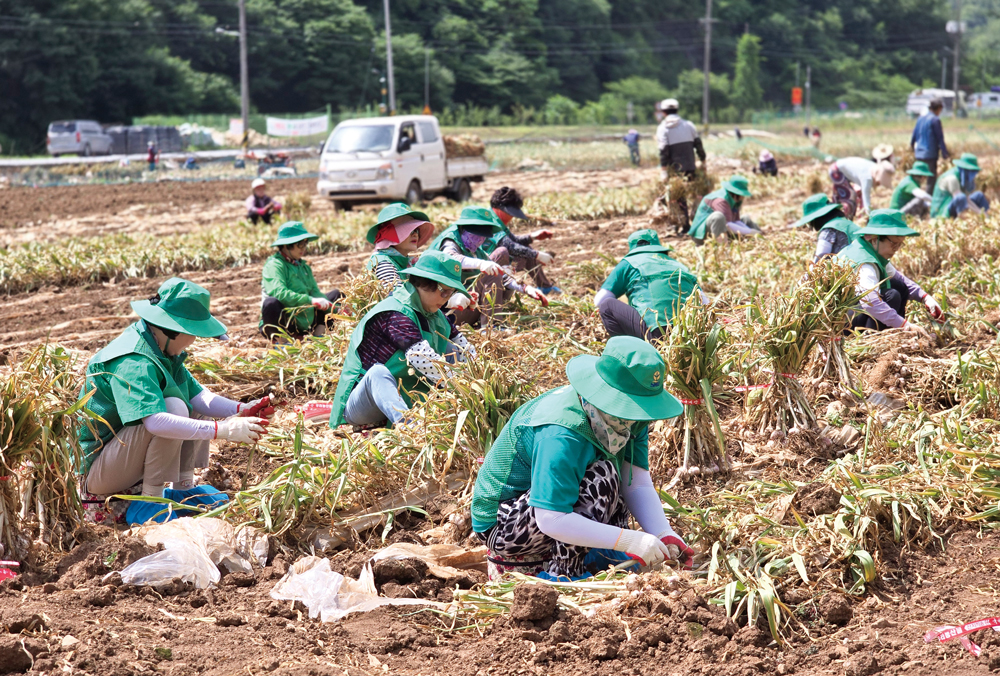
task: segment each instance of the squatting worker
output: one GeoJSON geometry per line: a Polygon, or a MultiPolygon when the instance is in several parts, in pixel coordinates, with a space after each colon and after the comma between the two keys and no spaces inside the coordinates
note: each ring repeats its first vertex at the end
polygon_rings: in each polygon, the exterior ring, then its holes
{"type": "Polygon", "coordinates": [[[791,227],[799,227],[808,224],[813,230],[818,231],[816,251],[814,257],[814,262],[818,262],[822,258],[829,255],[835,255],[848,246],[853,239],[859,227],[844,217],[840,204],[830,202],[825,194],[820,193],[813,195],[805,200],[802,205],[803,217],[794,223],[791,227]]]}
{"type": "Polygon", "coordinates": [[[890,203],[890,208],[901,210],[904,214],[920,217],[925,216],[929,213],[932,202],[932,196],[920,187],[914,177],[920,177],[935,178],[925,161],[917,160],[907,172],[907,176],[901,181],[894,191],[890,203]]]}
{"type": "Polygon", "coordinates": [[[517,235],[512,232],[509,227],[514,218],[526,221],[530,220],[523,210],[523,199],[516,189],[504,186],[495,191],[492,195],[490,205],[494,213],[501,222],[504,229],[485,243],[484,249],[491,250],[497,246],[506,248],[516,271],[528,271],[535,285],[544,294],[560,294],[561,290],[551,282],[544,271],[544,267],[550,264],[556,255],[551,252],[539,251],[529,246],[535,241],[546,240],[552,238],[552,232],[541,228],[529,234],[517,235]]]}
{"type": "Polygon", "coordinates": [[[972,213],[981,213],[989,210],[989,200],[982,192],[976,189],[976,179],[980,170],[977,157],[970,153],[965,153],[954,162],[954,166],[939,177],[935,185],[930,210],[932,217],[948,217],[955,218],[967,210],[972,213]]]}
{"type": "MultiPolygon", "coordinates": [[[[217,438],[253,444],[265,432],[266,416],[274,414],[267,398],[244,404],[215,395],[196,382],[185,366],[186,350],[200,337],[223,338],[227,328],[210,314],[210,294],[206,289],[182,278],[173,278],[163,283],[154,297],[130,304],[140,319],[89,360],[81,397],[92,394],[86,406],[103,419],[84,426],[78,435],[83,453],[83,484],[87,492],[101,497],[123,492],[142,481],[142,495],[168,498],[179,502],[210,506],[227,501],[227,496],[209,485],[194,485],[194,468],[208,466],[209,440],[217,438]]],[[[166,513],[162,504],[133,500],[126,511],[126,522],[139,525],[153,518],[161,522],[179,515],[175,512],[166,513]]]]}
{"type": "Polygon", "coordinates": [[[697,168],[695,154],[704,163],[706,159],[706,154],[696,126],[691,122],[680,117],[678,113],[680,103],[675,99],[664,99],[659,106],[664,116],[656,128],[656,138],[659,150],[661,179],[666,180],[672,172],[682,175],[689,179],[693,178],[697,168]]]}
{"type": "Polygon", "coordinates": [[[884,160],[876,164],[870,160],[858,157],[846,157],[838,160],[829,166],[829,175],[833,184],[832,189],[833,200],[841,205],[845,217],[853,221],[858,211],[858,190],[860,189],[863,210],[867,215],[872,210],[871,194],[873,185],[877,184],[887,188],[891,188],[894,168],[890,161],[884,160]]]}
{"type": "Polygon", "coordinates": [[[751,196],[747,179],[740,175],[734,175],[719,189],[710,193],[703,198],[696,213],[689,234],[700,246],[707,237],[740,236],[754,236],[764,234],[751,218],[741,218],[741,210],[744,198],[751,196]]]}
{"type": "Polygon", "coordinates": [[[475,349],[441,311],[454,293],[469,293],[462,283],[460,263],[439,251],[429,251],[422,255],[415,265],[401,272],[404,283],[396,287],[390,296],[373,307],[360,321],[352,334],[331,410],[330,425],[333,429],[346,422],[360,429],[401,423],[412,402],[412,393],[427,392],[449,375],[447,361],[465,361],[467,356],[475,357],[475,349]]]}
{"type": "Polygon", "coordinates": [[[926,182],[925,189],[928,193],[934,191],[939,156],[943,158],[949,158],[950,154],[946,146],[940,116],[943,109],[943,101],[939,98],[930,100],[928,112],[917,119],[913,130],[910,145],[916,159],[925,163],[931,173],[926,182]]]}
{"type": "Polygon", "coordinates": [[[462,269],[462,282],[467,287],[474,285],[474,297],[479,299],[480,303],[453,310],[457,325],[468,324],[484,328],[490,324],[496,309],[508,301],[515,292],[521,292],[547,305],[548,299],[536,286],[522,285],[504,271],[503,267],[510,265],[511,259],[507,247],[500,246],[488,252],[482,247],[488,240],[503,231],[503,225],[491,209],[480,207],[466,207],[462,211],[458,220],[438,235],[429,248],[440,251],[458,261],[462,269]]]}
{"type": "Polygon", "coordinates": [[[311,268],[304,258],[309,241],[318,240],[318,235],[309,233],[301,222],[288,222],[280,228],[276,240],[271,244],[278,249],[264,264],[262,275],[262,299],[260,329],[263,335],[272,341],[277,340],[283,331],[291,338],[300,339],[308,335],[323,336],[326,332],[326,317],[343,295],[337,288],[323,294],[317,283],[311,268]]]}
{"type": "Polygon", "coordinates": [[[936,300],[918,285],[892,266],[890,260],[899,250],[908,237],[919,236],[918,232],[906,226],[904,214],[897,210],[883,209],[873,211],[867,225],[859,231],[853,243],[838,254],[837,258],[858,270],[857,293],[863,295],[860,305],[852,320],[852,328],[862,328],[879,331],[889,328],[897,328],[929,336],[924,328],[912,323],[906,319],[906,303],[912,299],[922,301],[934,319],[940,319],[944,313],[936,300]]]}
{"type": "Polygon", "coordinates": [[[656,349],[642,340],[620,335],[609,340],[601,356],[580,355],[569,361],[566,370],[570,384],[549,391],[521,406],[506,424],[487,455],[475,483],[471,509],[474,533],[486,545],[490,579],[510,570],[542,577],[581,577],[604,566],[597,557],[604,549],[622,553],[649,567],[670,559],[690,568],[694,553],[670,526],[648,472],[648,422],[679,416],[684,407],[664,389],[665,365],[656,349]],[[643,531],[630,530],[629,517],[634,517],[643,531]]]}
{"type": "Polygon", "coordinates": [[[252,223],[256,224],[259,220],[266,224],[270,224],[272,216],[281,211],[282,205],[271,197],[266,194],[266,181],[260,177],[252,181],[252,194],[246,199],[245,204],[247,211],[247,217],[252,223]]]}
{"type": "Polygon", "coordinates": [[[413,254],[430,240],[434,233],[434,227],[425,213],[411,209],[408,205],[401,203],[393,203],[380,210],[376,223],[368,230],[367,241],[374,245],[375,250],[366,264],[366,269],[387,287],[392,288],[401,283],[400,272],[410,267],[417,260],[413,254]]]}
{"type": "Polygon", "coordinates": [[[670,256],[671,249],[661,245],[658,234],[652,228],[633,232],[628,239],[629,251],[613,270],[595,296],[594,303],[598,309],[604,326],[609,336],[626,335],[646,340],[659,340],[668,332],[673,317],[695,291],[699,291],[697,277],[682,264],[670,256]],[[628,297],[628,305],[617,299],[623,295],[628,297]]]}

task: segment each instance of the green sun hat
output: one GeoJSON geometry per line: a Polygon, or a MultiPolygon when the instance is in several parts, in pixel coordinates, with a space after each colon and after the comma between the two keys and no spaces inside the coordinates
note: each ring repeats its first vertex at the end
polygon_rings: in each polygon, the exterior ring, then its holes
{"type": "Polygon", "coordinates": [[[472,225],[473,226],[489,226],[494,234],[503,230],[503,226],[499,219],[491,209],[483,207],[467,207],[462,210],[459,219],[453,224],[460,227],[472,225]]]}
{"type": "Polygon", "coordinates": [[[628,242],[629,254],[640,252],[649,253],[668,253],[672,251],[672,248],[661,244],[658,233],[655,230],[647,228],[633,232],[628,238],[628,242]],[[644,241],[648,243],[644,245],[639,244],[644,241]]]}
{"type": "Polygon", "coordinates": [[[905,215],[899,209],[878,209],[871,212],[867,225],[859,230],[856,236],[878,235],[908,237],[921,235],[918,231],[914,230],[906,225],[905,215]]]}
{"type": "Polygon", "coordinates": [[[954,162],[954,165],[962,169],[979,172],[981,170],[976,156],[971,153],[963,153],[959,159],[954,162]]]}
{"type": "Polygon", "coordinates": [[[277,234],[277,238],[270,246],[275,247],[290,245],[305,240],[310,241],[317,240],[320,236],[308,232],[302,222],[296,221],[291,221],[282,225],[277,234]]]}
{"type": "Polygon", "coordinates": [[[646,341],[630,336],[616,336],[609,339],[601,356],[580,355],[570,360],[565,370],[571,385],[581,397],[603,412],[626,420],[637,421],[661,420],[675,417],[683,413],[683,405],[664,388],[665,364],[658,351],[646,341]]]}
{"type": "Polygon", "coordinates": [[[791,225],[794,227],[798,227],[809,223],[839,208],[841,204],[835,203],[830,203],[827,195],[823,194],[814,194],[805,200],[802,205],[803,213],[803,217],[791,225]]]}
{"type": "Polygon", "coordinates": [[[409,216],[415,219],[429,223],[430,220],[426,213],[413,209],[405,203],[398,202],[390,204],[382,209],[378,214],[377,221],[368,231],[366,237],[367,241],[371,244],[375,243],[378,231],[383,225],[397,218],[404,216],[409,216]]]}
{"type": "Polygon", "coordinates": [[[461,265],[459,261],[437,250],[431,250],[422,254],[414,265],[400,272],[400,277],[418,276],[435,281],[445,286],[467,295],[471,294],[461,281],[461,265]]]}
{"type": "Polygon", "coordinates": [[[159,288],[157,294],[159,299],[154,302],[147,300],[135,301],[131,303],[131,307],[141,318],[158,327],[197,337],[221,337],[227,332],[226,326],[212,316],[209,309],[210,303],[210,291],[190,281],[175,277],[164,282],[159,288]]]}
{"type": "Polygon", "coordinates": [[[747,178],[741,175],[733,175],[729,181],[724,181],[722,185],[724,189],[728,192],[745,197],[751,197],[747,178]]]}
{"type": "Polygon", "coordinates": [[[906,173],[914,176],[933,177],[934,173],[930,169],[928,164],[924,161],[916,160],[913,165],[906,173]]]}

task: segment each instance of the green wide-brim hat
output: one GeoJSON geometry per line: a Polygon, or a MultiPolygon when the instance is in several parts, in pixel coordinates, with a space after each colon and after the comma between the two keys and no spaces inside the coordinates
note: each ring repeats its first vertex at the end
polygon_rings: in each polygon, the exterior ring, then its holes
{"type": "Polygon", "coordinates": [[[733,175],[729,181],[724,181],[722,185],[724,189],[728,192],[745,197],[752,197],[751,193],[749,189],[748,179],[740,175],[733,175]]]}
{"type": "Polygon", "coordinates": [[[902,211],[895,209],[879,209],[871,212],[869,220],[866,226],[858,230],[856,237],[871,235],[898,236],[903,237],[920,236],[919,232],[906,225],[905,216],[902,211]]]}
{"type": "Polygon", "coordinates": [[[503,225],[492,210],[484,207],[467,207],[462,210],[459,219],[453,224],[460,227],[469,225],[486,226],[490,227],[494,234],[503,230],[503,225]]]}
{"type": "Polygon", "coordinates": [[[953,163],[959,168],[971,171],[980,171],[981,169],[978,163],[978,159],[974,154],[968,153],[963,153],[961,157],[953,163]]]}
{"type": "Polygon", "coordinates": [[[279,229],[276,240],[272,243],[271,247],[276,247],[290,245],[305,240],[310,241],[317,240],[319,236],[308,232],[302,222],[294,221],[287,222],[279,229]]]}
{"type": "Polygon", "coordinates": [[[371,244],[375,243],[378,231],[383,225],[403,216],[409,216],[416,220],[430,223],[430,220],[426,213],[410,208],[410,206],[404,203],[392,203],[382,209],[379,214],[376,223],[368,231],[366,237],[367,241],[371,244]]]}
{"type": "Polygon", "coordinates": [[[804,216],[793,224],[792,227],[798,227],[809,223],[827,214],[840,208],[840,203],[830,203],[826,194],[815,194],[805,200],[802,206],[804,216]]]}
{"type": "Polygon", "coordinates": [[[461,275],[461,265],[459,261],[437,250],[431,250],[422,254],[414,265],[400,272],[400,276],[404,278],[415,276],[426,278],[465,294],[471,295],[462,282],[461,275]]]}
{"type": "Polygon", "coordinates": [[[197,337],[212,338],[223,336],[227,330],[225,325],[210,314],[210,294],[208,290],[190,281],[179,278],[171,278],[161,285],[154,300],[144,300],[131,302],[131,307],[141,318],[158,327],[197,337]]]}
{"type": "Polygon", "coordinates": [[[566,371],[570,384],[581,397],[604,413],[630,421],[651,421],[676,417],[683,412],[683,405],[665,389],[666,367],[658,351],[648,343],[632,336],[617,336],[610,339],[600,357],[581,355],[569,360],[566,371]]]}
{"type": "Polygon", "coordinates": [[[661,244],[658,233],[652,229],[648,228],[633,232],[628,238],[628,242],[629,254],[636,253],[668,253],[672,251],[672,248],[661,244]],[[649,244],[639,245],[641,241],[645,241],[649,244]]]}
{"type": "Polygon", "coordinates": [[[933,177],[934,173],[930,169],[926,162],[920,161],[919,160],[914,162],[913,166],[906,172],[909,175],[927,177],[933,177]]]}

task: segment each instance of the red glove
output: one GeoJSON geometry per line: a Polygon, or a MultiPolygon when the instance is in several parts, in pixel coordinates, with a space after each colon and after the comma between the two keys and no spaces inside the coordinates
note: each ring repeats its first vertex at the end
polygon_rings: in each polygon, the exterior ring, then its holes
{"type": "Polygon", "coordinates": [[[689,570],[693,568],[693,559],[695,552],[690,547],[686,545],[680,537],[675,534],[665,536],[660,539],[662,543],[672,550],[675,546],[679,552],[676,559],[684,570],[689,570]]]}
{"type": "Polygon", "coordinates": [[[552,238],[553,234],[550,230],[542,229],[531,233],[532,238],[535,240],[544,240],[552,238]]]}
{"type": "Polygon", "coordinates": [[[256,417],[268,419],[272,418],[275,412],[275,407],[272,403],[268,394],[264,397],[248,403],[238,405],[237,417],[256,417]]]}

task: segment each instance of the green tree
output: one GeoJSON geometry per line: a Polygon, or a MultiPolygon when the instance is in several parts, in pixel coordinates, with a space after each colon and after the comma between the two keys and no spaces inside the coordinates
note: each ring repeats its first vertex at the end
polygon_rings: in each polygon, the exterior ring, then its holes
{"type": "Polygon", "coordinates": [[[732,100],[742,120],[747,111],[760,108],[763,100],[763,89],[760,83],[761,58],[760,51],[760,37],[745,32],[740,38],[737,46],[735,70],[732,89],[732,100]]]}

